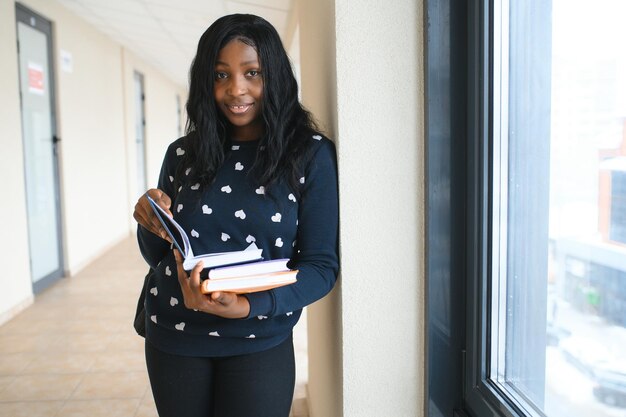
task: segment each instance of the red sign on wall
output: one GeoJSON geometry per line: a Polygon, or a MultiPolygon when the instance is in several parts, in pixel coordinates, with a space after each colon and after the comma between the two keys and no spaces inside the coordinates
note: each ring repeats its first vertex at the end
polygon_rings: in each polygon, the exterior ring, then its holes
{"type": "Polygon", "coordinates": [[[39,95],[43,95],[45,93],[44,84],[44,72],[42,66],[34,63],[28,62],[28,80],[29,92],[39,95]]]}

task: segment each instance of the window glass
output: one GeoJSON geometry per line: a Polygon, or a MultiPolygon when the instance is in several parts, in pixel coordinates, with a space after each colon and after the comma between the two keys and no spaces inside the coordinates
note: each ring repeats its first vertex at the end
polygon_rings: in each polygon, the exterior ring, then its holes
{"type": "Polygon", "coordinates": [[[550,417],[609,417],[626,415],[626,47],[626,2],[622,0],[597,0],[593,2],[578,0],[529,0],[522,2],[494,2],[494,86],[492,204],[490,316],[488,378],[528,415],[546,415],[550,417]]]}

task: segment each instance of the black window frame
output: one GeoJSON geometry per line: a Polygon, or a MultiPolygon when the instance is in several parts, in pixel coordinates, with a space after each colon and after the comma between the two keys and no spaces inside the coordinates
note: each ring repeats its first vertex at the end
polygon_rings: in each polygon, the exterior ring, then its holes
{"type": "MultiPolygon", "coordinates": [[[[494,110],[494,45],[494,0],[472,0],[465,2],[449,0],[426,0],[425,5],[426,73],[425,86],[426,129],[427,255],[427,415],[434,417],[446,416],[505,417],[543,415],[540,411],[526,406],[488,378],[489,361],[491,292],[493,215],[492,211],[494,162],[494,143],[499,132],[493,132],[494,110]]],[[[535,348],[542,349],[541,342],[535,348]]]]}

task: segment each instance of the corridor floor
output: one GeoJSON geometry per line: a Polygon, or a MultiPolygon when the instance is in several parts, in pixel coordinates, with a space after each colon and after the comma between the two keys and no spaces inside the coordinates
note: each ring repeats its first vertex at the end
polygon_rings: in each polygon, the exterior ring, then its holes
{"type": "MultiPolygon", "coordinates": [[[[0,417],[56,417],[99,416],[140,417],[157,416],[150,389],[143,356],[143,339],[134,332],[132,321],[146,266],[139,254],[134,238],[129,238],[116,246],[71,278],[63,279],[36,297],[34,304],[0,327],[0,417]]],[[[306,318],[304,314],[294,333],[297,368],[297,385],[291,417],[307,417],[305,387],[307,378],[306,359],[306,318]]]]}

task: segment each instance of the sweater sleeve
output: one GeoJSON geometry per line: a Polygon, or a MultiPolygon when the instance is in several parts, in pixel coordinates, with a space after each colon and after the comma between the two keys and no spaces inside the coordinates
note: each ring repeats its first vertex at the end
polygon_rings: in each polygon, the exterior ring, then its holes
{"type": "Polygon", "coordinates": [[[297,250],[290,266],[299,270],[296,283],[264,292],[248,294],[251,309],[249,317],[264,315],[270,317],[299,310],[325,296],[334,287],[339,269],[338,244],[338,223],[339,219],[337,166],[335,146],[330,140],[323,138],[305,171],[299,205],[297,241],[296,246],[297,250]]]}
{"type": "MultiPolygon", "coordinates": [[[[165,240],[149,231],[139,224],[136,233],[141,254],[150,267],[155,268],[167,254],[170,249],[170,244],[165,240]]],[[[176,192],[175,191],[174,176],[177,163],[177,159],[183,152],[182,140],[180,139],[171,144],[166,152],[161,168],[157,188],[161,190],[171,198],[173,203],[176,192]]]]}

